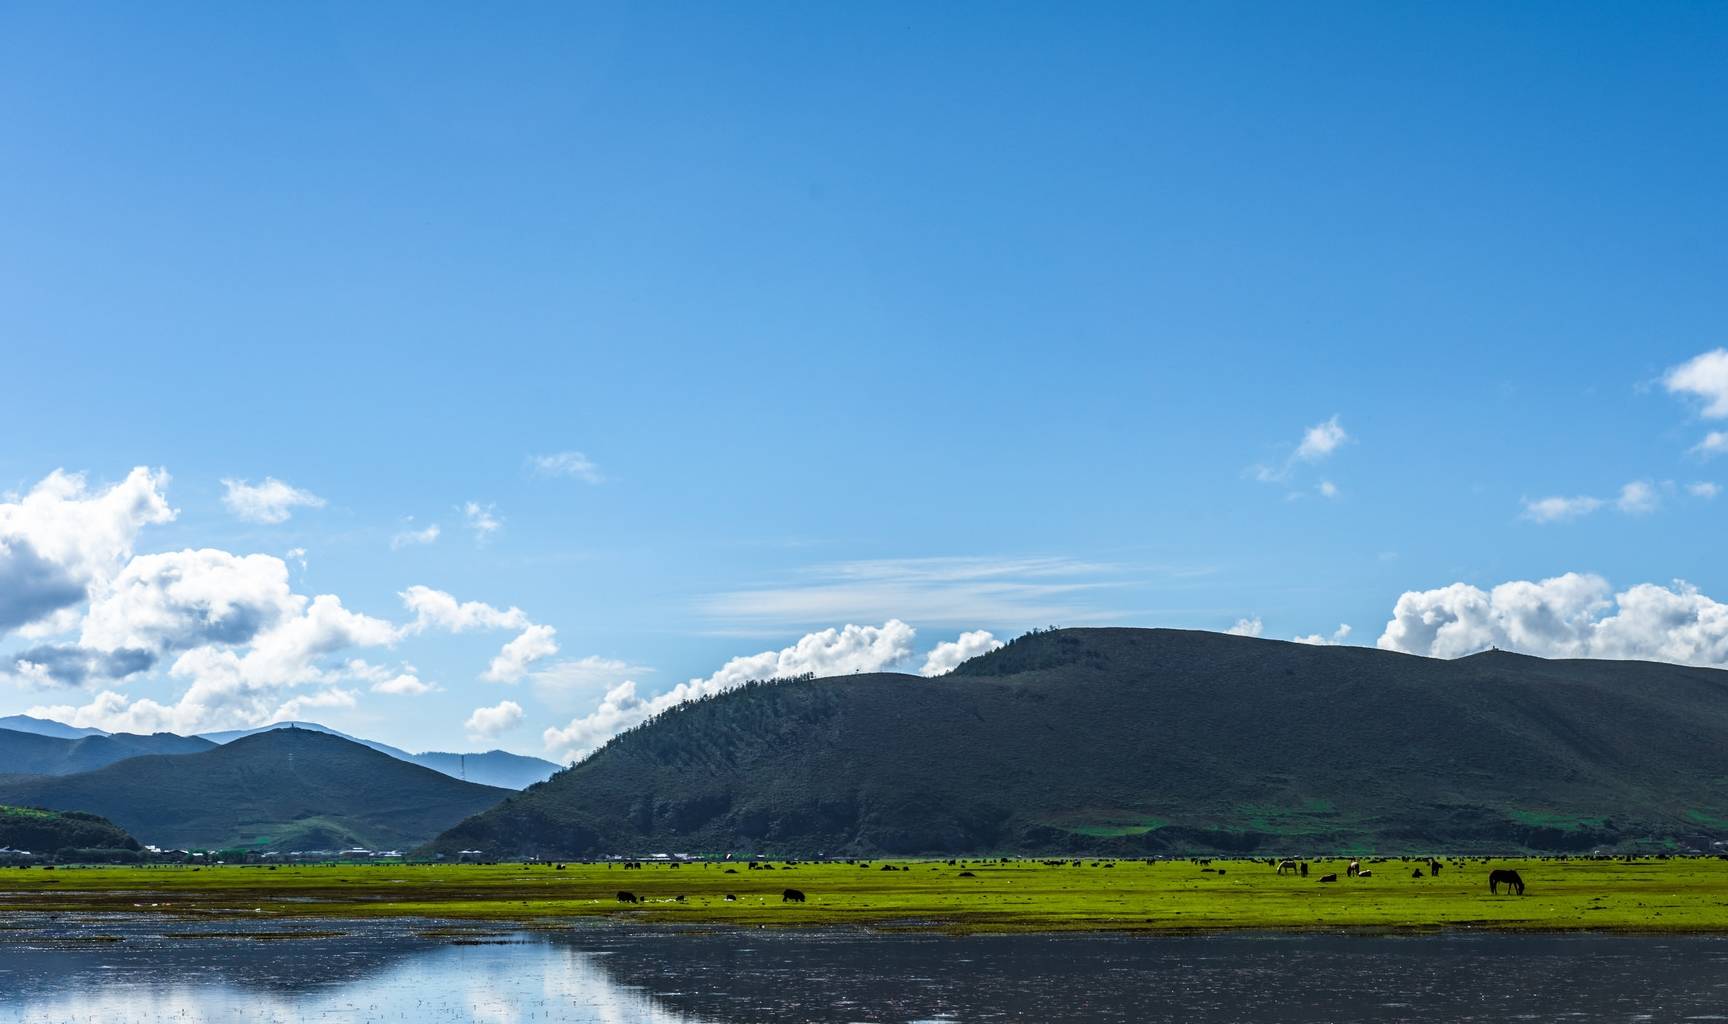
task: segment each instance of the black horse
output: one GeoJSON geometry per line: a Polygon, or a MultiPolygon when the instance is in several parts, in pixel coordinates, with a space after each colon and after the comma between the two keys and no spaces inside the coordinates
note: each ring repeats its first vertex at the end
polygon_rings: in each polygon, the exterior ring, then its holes
{"type": "Polygon", "coordinates": [[[1524,893],[1525,884],[1517,871],[1509,869],[1497,869],[1490,872],[1489,883],[1491,893],[1497,893],[1499,885],[1503,883],[1508,887],[1509,892],[1514,892],[1521,897],[1524,893]]]}

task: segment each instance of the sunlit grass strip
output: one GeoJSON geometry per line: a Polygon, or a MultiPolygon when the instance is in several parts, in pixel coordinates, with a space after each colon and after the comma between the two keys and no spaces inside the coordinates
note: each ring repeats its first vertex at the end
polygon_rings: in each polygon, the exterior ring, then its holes
{"type": "Polygon", "coordinates": [[[1280,930],[1336,929],[1421,930],[1460,928],[1728,933],[1728,861],[1700,858],[1638,861],[1510,860],[1447,865],[1439,877],[1411,878],[1415,862],[1366,860],[1373,878],[1347,879],[1342,861],[1312,862],[1310,877],[1278,876],[1270,864],[1246,861],[1180,862],[1114,862],[1115,866],[914,862],[895,862],[896,872],[844,864],[804,864],[765,872],[718,864],[627,870],[617,866],[409,865],[161,867],[0,870],[0,910],[91,911],[177,915],[242,914],[270,917],[415,917],[548,923],[594,915],[646,922],[782,927],[860,925],[882,928],[932,928],[954,932],[1280,930]],[[1517,868],[1529,886],[1524,897],[1488,894],[1489,866],[1517,868]],[[781,894],[789,886],[809,894],[806,904],[782,903],[781,894]],[[643,900],[626,906],[615,899],[621,889],[643,900]],[[1336,872],[1337,883],[1319,883],[1319,876],[1336,872]]]}

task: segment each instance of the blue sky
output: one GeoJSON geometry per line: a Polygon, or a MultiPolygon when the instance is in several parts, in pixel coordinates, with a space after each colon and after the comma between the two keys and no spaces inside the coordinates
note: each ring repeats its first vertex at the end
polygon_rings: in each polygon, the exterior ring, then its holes
{"type": "Polygon", "coordinates": [[[1377,643],[1406,593],[1423,594],[1405,612],[1458,627],[1440,638],[1406,622],[1388,645],[1444,656],[1490,641],[1537,651],[1728,664],[1723,528],[1728,467],[1705,440],[1727,428],[1722,279],[1728,251],[1728,9],[1704,4],[1596,5],[773,5],[319,5],[243,10],[169,4],[0,7],[0,352],[0,487],[16,509],[56,471],[86,476],[54,500],[93,502],[139,466],[168,472],[132,486],[176,512],[121,511],[106,548],[0,512],[0,603],[56,615],[1,627],[0,713],[55,707],[107,726],[223,727],[280,709],[411,748],[493,746],[564,756],[686,679],[724,687],[723,664],[849,624],[876,630],[813,641],[777,667],[920,667],[931,648],[978,629],[1002,639],[1037,625],[1115,624],[1245,629],[1377,643]],[[280,650],[319,594],[360,617],[273,670],[220,679],[222,658],[280,650]],[[47,646],[66,659],[149,649],[149,670],[68,681],[15,660],[47,646]],[[531,626],[554,629],[556,646],[508,682],[484,679],[502,646],[531,626]],[[493,608],[490,621],[418,618],[400,595],[416,585],[493,608]],[[322,502],[233,511],[224,482],[269,478],[322,502]],[[151,629],[113,617],[160,615],[164,565],[181,581],[216,573],[151,629]],[[130,563],[190,549],[280,559],[286,583],[264,562],[130,563]],[[222,697],[190,710],[183,697],[201,681],[222,697]],[[408,674],[425,693],[375,689],[408,674]]]}

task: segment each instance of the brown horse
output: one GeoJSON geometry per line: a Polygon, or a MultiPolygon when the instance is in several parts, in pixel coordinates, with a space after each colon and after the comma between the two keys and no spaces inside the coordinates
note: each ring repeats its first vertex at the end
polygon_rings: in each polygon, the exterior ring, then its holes
{"type": "Polygon", "coordinates": [[[1514,892],[1519,896],[1523,896],[1525,889],[1525,884],[1516,870],[1506,869],[1494,869],[1489,876],[1490,893],[1497,893],[1499,884],[1505,884],[1510,892],[1514,892]]]}

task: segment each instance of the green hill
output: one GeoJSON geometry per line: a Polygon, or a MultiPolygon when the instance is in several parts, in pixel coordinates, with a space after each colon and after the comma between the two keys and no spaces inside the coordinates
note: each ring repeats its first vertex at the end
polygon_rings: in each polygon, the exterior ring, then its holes
{"type": "Polygon", "coordinates": [[[215,745],[207,740],[168,733],[138,735],[121,733],[68,738],[0,729],[0,774],[61,775],[93,770],[132,757],[148,754],[169,754],[192,753],[210,749],[215,745]]]}
{"type": "Polygon", "coordinates": [[[139,850],[139,844],[127,833],[102,817],[82,812],[60,812],[37,808],[0,805],[0,848],[27,851],[36,855],[55,855],[74,850],[139,850]]]}
{"type": "Polygon", "coordinates": [[[1117,853],[1488,850],[1578,850],[1633,841],[1703,843],[1728,835],[1728,672],[1649,663],[1545,660],[1497,652],[1446,662],[1356,647],[1324,647],[1174,630],[1086,629],[1034,633],[937,679],[885,674],[758,684],[675,709],[616,739],[578,765],[449,830],[432,849],[555,855],[704,851],[812,853],[1108,852],[1117,853]]]}
{"type": "Polygon", "coordinates": [[[166,848],[340,849],[345,847],[402,848],[421,843],[455,823],[496,803],[509,791],[459,781],[337,737],[306,730],[276,730],[191,754],[134,757],[91,772],[55,777],[7,777],[0,780],[0,802],[93,812],[107,817],[145,841],[166,848]]]}

